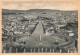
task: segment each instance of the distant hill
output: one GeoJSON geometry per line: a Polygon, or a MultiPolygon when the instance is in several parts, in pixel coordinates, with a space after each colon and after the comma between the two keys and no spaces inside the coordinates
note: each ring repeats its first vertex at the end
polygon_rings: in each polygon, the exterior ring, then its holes
{"type": "Polygon", "coordinates": [[[2,9],[2,13],[21,13],[26,11],[24,10],[12,10],[6,9],[2,9]]]}
{"type": "Polygon", "coordinates": [[[44,12],[51,12],[55,11],[59,11],[61,10],[57,10],[47,9],[30,9],[26,11],[33,11],[44,12]]]}
{"type": "MultiPolygon", "coordinates": [[[[61,10],[57,10],[45,9],[35,9],[23,10],[12,10],[6,9],[2,9],[2,13],[14,13],[27,12],[59,12],[61,10]]],[[[78,10],[75,10],[71,12],[77,11],[78,10]]],[[[64,12],[65,12],[65,11],[64,10],[64,12]]],[[[67,12],[68,12],[68,11],[67,10],[67,12]]],[[[70,12],[70,11],[69,10],[69,12],[70,12]]]]}

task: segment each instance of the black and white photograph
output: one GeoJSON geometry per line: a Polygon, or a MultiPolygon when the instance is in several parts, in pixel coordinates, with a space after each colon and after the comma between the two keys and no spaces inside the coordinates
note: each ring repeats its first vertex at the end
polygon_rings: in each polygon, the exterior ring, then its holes
{"type": "Polygon", "coordinates": [[[75,2],[73,2],[67,1],[69,2],[63,1],[46,2],[21,2],[4,1],[6,2],[2,2],[2,39],[1,37],[2,41],[2,53],[78,53],[78,10],[76,8],[77,6],[75,2]]]}

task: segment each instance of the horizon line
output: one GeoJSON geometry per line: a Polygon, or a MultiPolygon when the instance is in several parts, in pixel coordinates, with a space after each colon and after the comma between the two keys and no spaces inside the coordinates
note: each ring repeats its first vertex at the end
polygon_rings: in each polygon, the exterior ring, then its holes
{"type": "MultiPolygon", "coordinates": [[[[78,9],[72,10],[67,10],[55,9],[47,9],[50,10],[54,10],[65,11],[78,11],[78,9]]],[[[32,10],[30,9],[5,9],[8,10],[25,10],[23,11],[32,10]]],[[[34,11],[36,9],[35,7],[34,11]]],[[[40,9],[43,10],[43,8],[40,9]]],[[[6,8],[1,8],[4,9],[6,8]]],[[[46,8],[45,10],[47,10],[46,8]]],[[[38,9],[38,8],[37,7],[37,9],[38,9]]]]}

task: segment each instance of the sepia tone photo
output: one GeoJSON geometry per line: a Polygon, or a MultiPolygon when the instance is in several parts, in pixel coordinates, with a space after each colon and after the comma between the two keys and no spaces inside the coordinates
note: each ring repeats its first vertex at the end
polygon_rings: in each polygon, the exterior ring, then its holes
{"type": "Polygon", "coordinates": [[[7,2],[2,2],[2,53],[78,53],[78,10],[76,8],[77,6],[75,2],[58,1],[57,3],[57,1],[51,2],[19,2],[5,1],[7,2]]]}

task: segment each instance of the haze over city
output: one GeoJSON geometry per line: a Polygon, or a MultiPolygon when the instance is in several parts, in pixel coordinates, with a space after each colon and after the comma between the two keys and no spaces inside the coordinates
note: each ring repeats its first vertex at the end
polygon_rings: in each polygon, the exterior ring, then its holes
{"type": "Polygon", "coordinates": [[[60,10],[77,10],[77,6],[76,2],[65,2],[67,1],[63,2],[58,2],[54,1],[56,2],[3,2],[2,4],[2,8],[5,9],[19,10],[23,10],[36,9],[47,9],[60,10]],[[74,6],[73,7],[73,5],[74,5],[74,6]]]}

